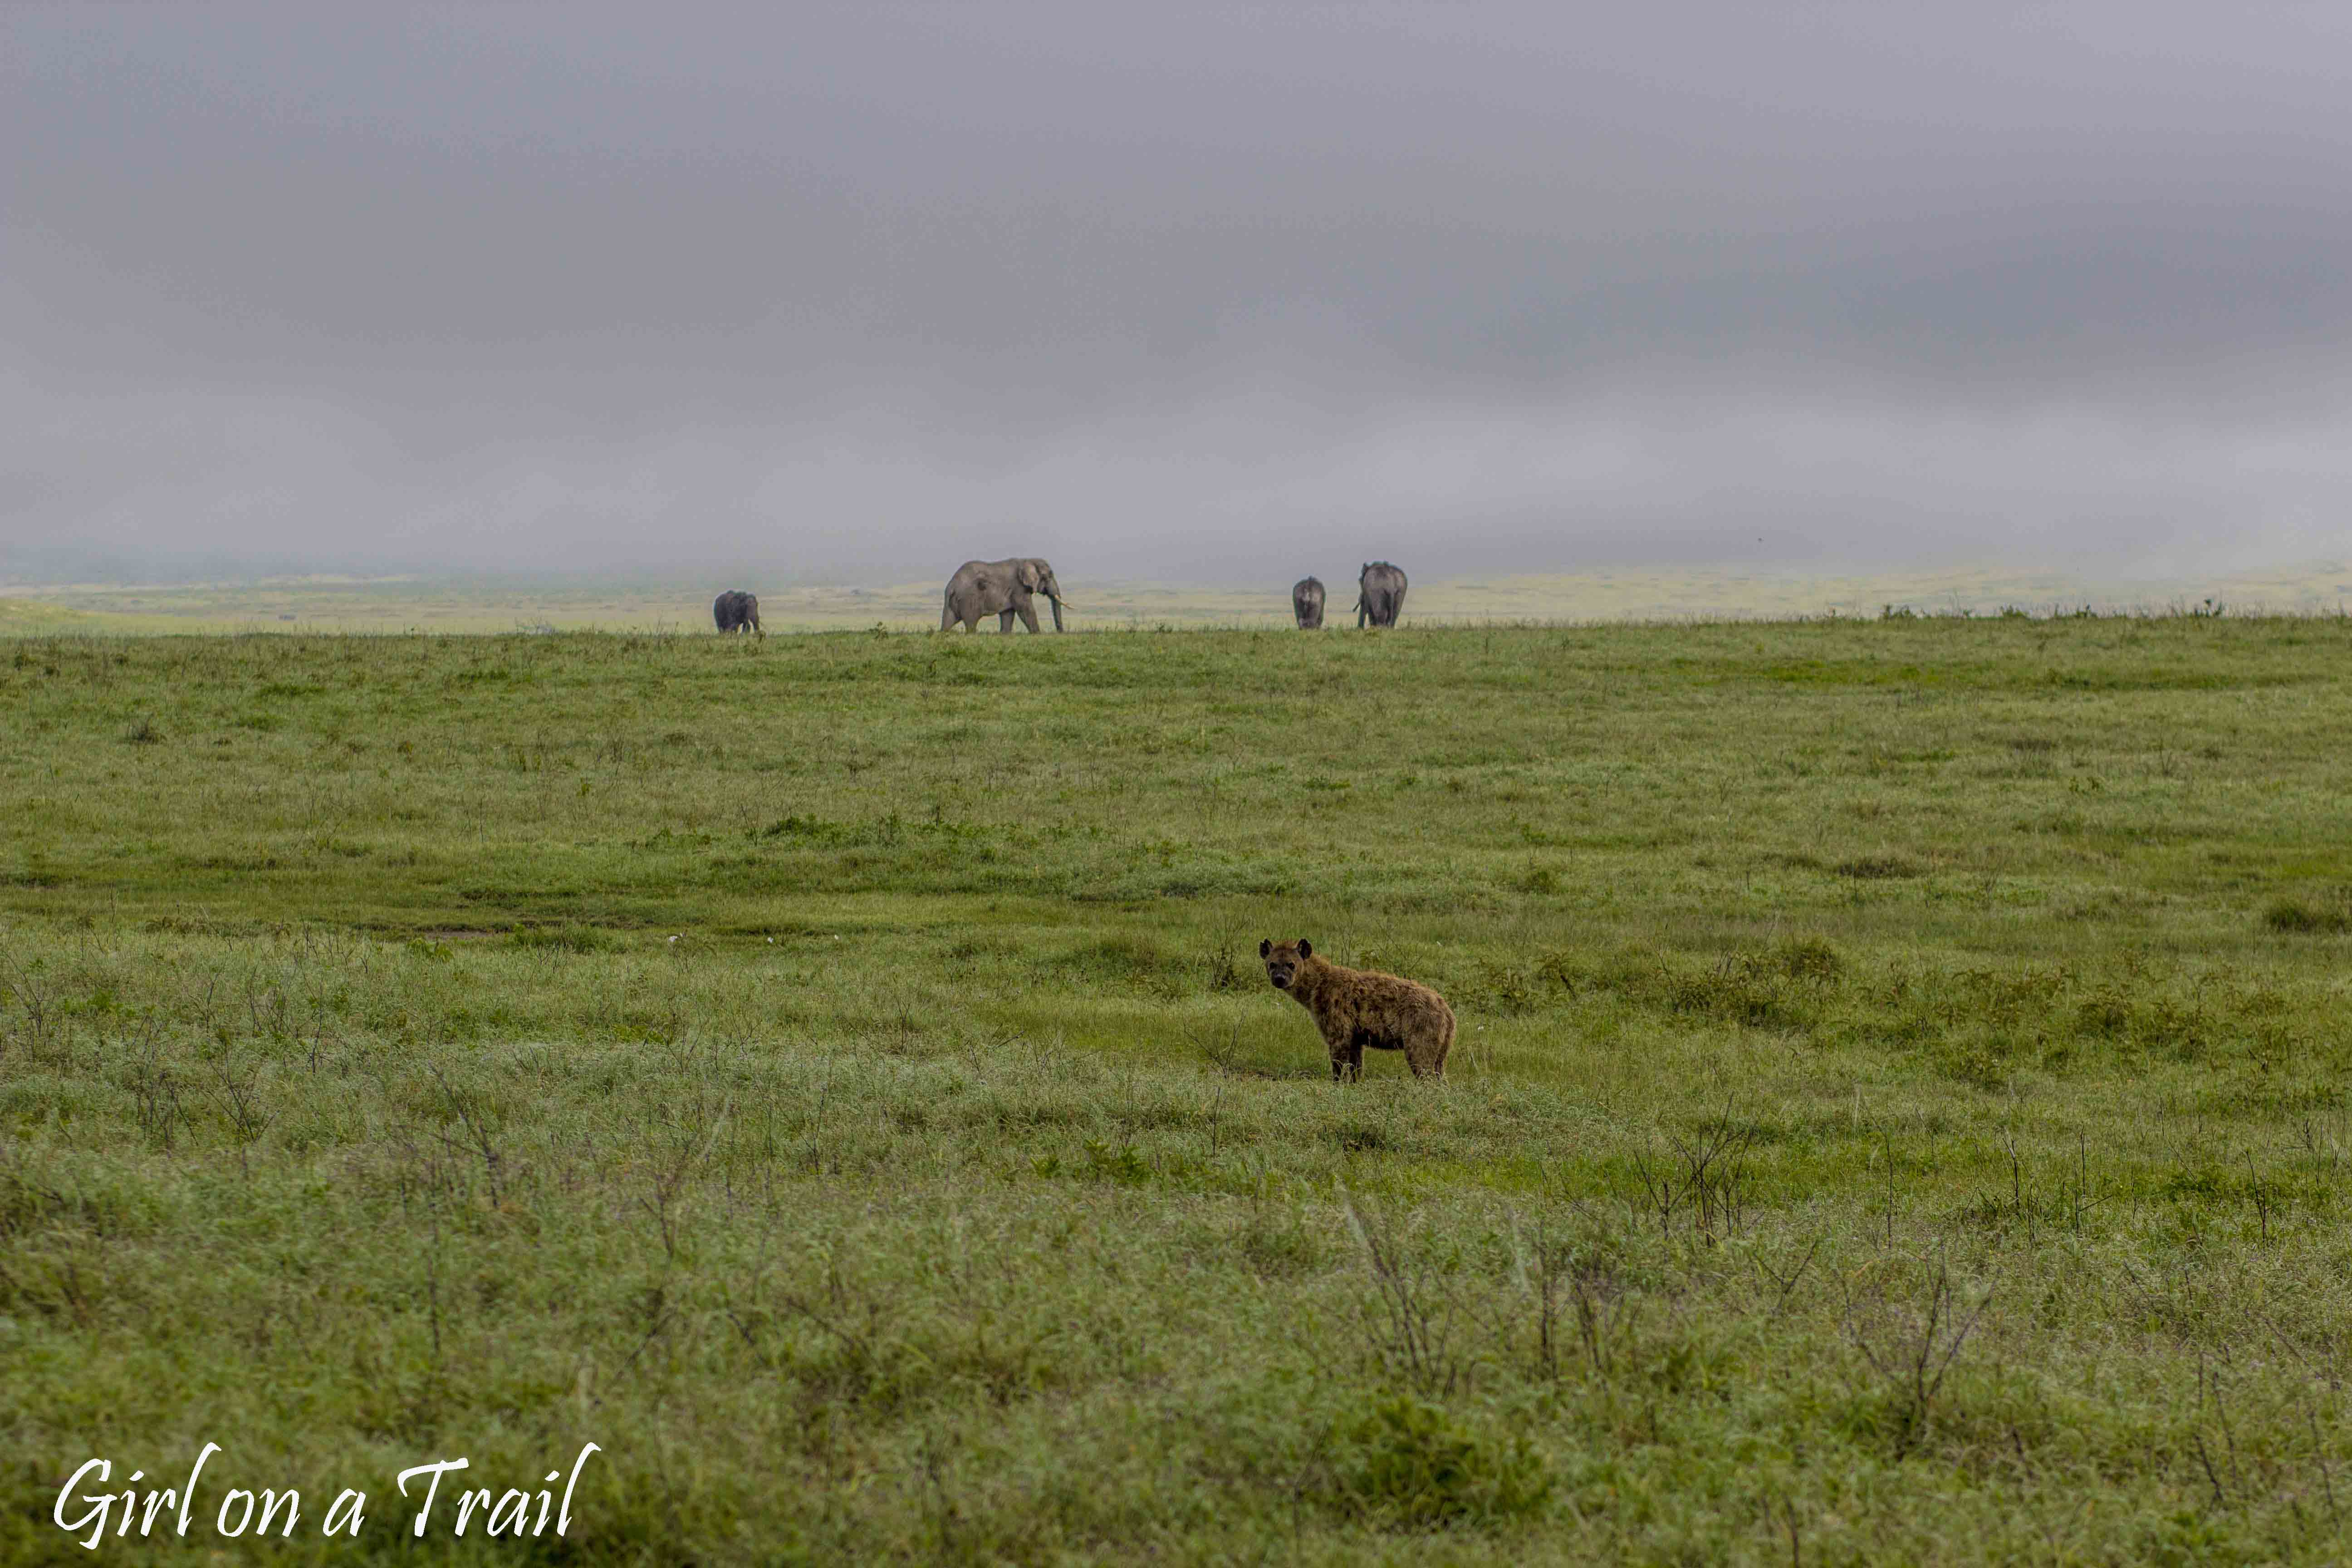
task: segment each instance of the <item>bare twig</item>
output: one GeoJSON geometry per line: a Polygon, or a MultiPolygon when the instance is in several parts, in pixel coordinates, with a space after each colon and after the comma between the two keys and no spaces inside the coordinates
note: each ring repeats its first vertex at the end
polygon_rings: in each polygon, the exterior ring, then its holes
{"type": "MultiPolygon", "coordinates": [[[[476,1121],[466,1102],[450,1085],[436,1064],[429,1069],[471,1142],[469,1152],[478,1153],[483,1163],[488,1185],[491,1206],[495,1209],[499,1204],[499,1172],[501,1157],[492,1143],[486,1122],[476,1121]]],[[[444,1137],[443,1142],[454,1149],[460,1147],[444,1137]]]]}
{"type": "Polygon", "coordinates": [[[223,1099],[236,1142],[242,1173],[250,1178],[248,1149],[266,1131],[271,1119],[263,1112],[257,1087],[253,1078],[239,1079],[226,1059],[220,1062],[218,1071],[223,1099]]]}
{"type": "Polygon", "coordinates": [[[1785,1279],[1759,1257],[1757,1266],[1780,1288],[1769,1317],[1777,1318],[1784,1309],[1789,1299],[1822,1244],[1823,1239],[1817,1237],[1795,1268],[1785,1279]]]}
{"type": "Polygon", "coordinates": [[[1376,1224],[1369,1223],[1342,1186],[1338,1193],[1351,1230],[1365,1251],[1380,1315],[1365,1314],[1366,1325],[1377,1353],[1387,1370],[1429,1393],[1445,1394],[1468,1386],[1473,1363],[1453,1346],[1453,1305],[1443,1299],[1428,1271],[1407,1264],[1398,1237],[1376,1224]]]}
{"type": "Polygon", "coordinates": [[[1895,1398],[1899,1421],[1894,1458],[1903,1458],[1924,1435],[1948,1372],[1992,1296],[1989,1290],[1963,1318],[1948,1268],[1939,1261],[1926,1313],[1892,1325],[1868,1324],[1858,1318],[1850,1300],[1844,1320],[1847,1335],[1895,1398]]]}

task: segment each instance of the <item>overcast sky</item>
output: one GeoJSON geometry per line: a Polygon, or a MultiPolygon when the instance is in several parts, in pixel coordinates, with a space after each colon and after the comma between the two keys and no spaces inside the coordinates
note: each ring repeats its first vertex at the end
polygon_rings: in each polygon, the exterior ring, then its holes
{"type": "Polygon", "coordinates": [[[2352,8],[2116,3],[2004,10],[1990,4],[1209,6],[704,6],[9,8],[0,15],[0,574],[83,552],[161,575],[196,565],[760,569],[768,582],[926,580],[971,555],[1050,554],[1065,577],[1280,582],[1388,554],[1429,576],[1686,562],[1843,572],[1973,563],[2154,573],[2227,571],[2352,552],[2352,8]]]}

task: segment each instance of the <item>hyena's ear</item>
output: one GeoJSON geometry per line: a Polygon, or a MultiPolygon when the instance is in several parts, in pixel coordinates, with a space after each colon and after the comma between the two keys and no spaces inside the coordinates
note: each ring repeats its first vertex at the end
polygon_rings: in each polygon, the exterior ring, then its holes
{"type": "Polygon", "coordinates": [[[1311,957],[1313,952],[1311,942],[1302,937],[1297,944],[1299,955],[1302,959],[1311,957]]]}
{"type": "Polygon", "coordinates": [[[1271,945],[1270,939],[1262,941],[1260,946],[1260,955],[1263,960],[1270,954],[1271,945]]]}

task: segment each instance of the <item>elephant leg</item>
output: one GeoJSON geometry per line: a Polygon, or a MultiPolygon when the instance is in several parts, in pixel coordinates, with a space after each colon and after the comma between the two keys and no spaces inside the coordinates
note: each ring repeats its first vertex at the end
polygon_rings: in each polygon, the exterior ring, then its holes
{"type": "Polygon", "coordinates": [[[948,632],[957,624],[959,619],[953,605],[950,602],[943,607],[943,614],[939,630],[942,633],[948,632]]]}
{"type": "Polygon", "coordinates": [[[1017,607],[1017,612],[1027,631],[1034,635],[1041,634],[1041,626],[1033,604],[1024,604],[1017,607]]]}
{"type": "Polygon", "coordinates": [[[1000,613],[1000,634],[1009,635],[1012,631],[1014,616],[1014,612],[1009,608],[1000,613]]]}

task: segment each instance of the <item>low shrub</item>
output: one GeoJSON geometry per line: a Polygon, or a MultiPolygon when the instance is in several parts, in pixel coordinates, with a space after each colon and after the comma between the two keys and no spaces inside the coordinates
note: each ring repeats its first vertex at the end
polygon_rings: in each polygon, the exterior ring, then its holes
{"type": "Polygon", "coordinates": [[[1537,1514],[1549,1500],[1552,1483],[1540,1459],[1517,1434],[1507,1443],[1483,1438],[1465,1428],[1439,1405],[1402,1395],[1377,1404],[1340,1427],[1333,1445],[1341,1493],[1367,1520],[1392,1529],[1421,1529],[1460,1522],[1494,1523],[1537,1514]]]}

